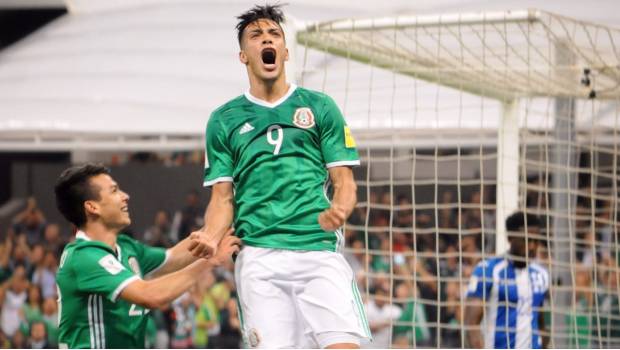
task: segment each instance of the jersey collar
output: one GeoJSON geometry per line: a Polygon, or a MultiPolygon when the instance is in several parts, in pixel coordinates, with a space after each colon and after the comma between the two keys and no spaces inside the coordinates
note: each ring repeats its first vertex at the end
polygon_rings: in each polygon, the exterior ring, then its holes
{"type": "Polygon", "coordinates": [[[76,233],[76,239],[81,239],[87,241],[92,241],[92,240],[84,231],[80,230],[76,233]]]}
{"type": "MultiPolygon", "coordinates": [[[[84,231],[80,230],[76,233],[76,239],[81,239],[87,241],[92,241],[92,240],[84,231]]],[[[116,245],[116,250],[115,252],[119,261],[121,260],[121,249],[119,245],[117,243],[116,245]]]]}
{"type": "Polygon", "coordinates": [[[276,101],[272,103],[255,97],[251,94],[249,90],[244,93],[245,97],[251,102],[267,108],[274,108],[278,106],[287,100],[293,93],[297,87],[294,83],[290,83],[289,88],[286,94],[276,101]]]}

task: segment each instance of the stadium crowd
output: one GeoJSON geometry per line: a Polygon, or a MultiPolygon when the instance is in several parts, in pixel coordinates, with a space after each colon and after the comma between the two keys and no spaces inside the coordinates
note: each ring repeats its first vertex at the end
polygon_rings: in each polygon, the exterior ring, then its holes
{"type": "MultiPolygon", "coordinates": [[[[406,194],[393,194],[388,189],[372,188],[360,195],[361,199],[346,228],[347,249],[345,255],[356,275],[360,289],[365,296],[367,314],[375,341],[362,347],[461,347],[465,290],[474,266],[483,256],[494,254],[495,215],[491,195],[493,188],[486,186],[468,193],[459,205],[456,191],[447,189],[439,193],[439,202],[437,206],[416,208],[406,194]]],[[[47,348],[57,346],[58,314],[55,274],[64,245],[73,238],[73,232],[61,232],[59,224],[46,221],[46,215],[38,207],[35,199],[31,198],[24,209],[13,218],[11,227],[3,229],[0,250],[0,348],[47,348]]],[[[591,203],[585,199],[578,201],[577,238],[574,306],[565,319],[569,323],[571,347],[617,346],[620,335],[620,306],[618,302],[619,287],[616,251],[617,228],[612,227],[612,209],[609,203],[591,203]]],[[[151,310],[147,346],[155,348],[242,348],[232,262],[197,283],[196,287],[163,310],[151,310]]],[[[204,209],[190,193],[185,207],[174,214],[159,210],[150,227],[133,228],[134,236],[150,245],[169,247],[203,224],[204,209]]],[[[545,204],[536,192],[528,196],[528,207],[543,214],[545,204]]],[[[548,267],[549,255],[544,248],[536,258],[548,267]]]]}

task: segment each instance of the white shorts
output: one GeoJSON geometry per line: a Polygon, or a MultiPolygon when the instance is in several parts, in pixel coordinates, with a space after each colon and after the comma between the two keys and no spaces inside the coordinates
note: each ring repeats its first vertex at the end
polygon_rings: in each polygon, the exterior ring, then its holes
{"type": "Polygon", "coordinates": [[[295,251],[245,246],[238,255],[235,265],[235,277],[239,299],[241,327],[244,341],[249,348],[321,348],[338,343],[352,343],[359,344],[361,339],[370,339],[371,337],[362,301],[351,268],[340,253],[324,251],[295,251]]]}

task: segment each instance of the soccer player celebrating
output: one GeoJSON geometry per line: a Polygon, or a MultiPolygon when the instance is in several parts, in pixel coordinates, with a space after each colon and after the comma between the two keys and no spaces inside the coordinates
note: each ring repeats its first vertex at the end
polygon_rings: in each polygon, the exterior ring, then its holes
{"type": "Polygon", "coordinates": [[[521,349],[528,348],[539,349],[544,345],[541,334],[544,330],[544,315],[540,310],[546,298],[549,287],[549,275],[545,268],[534,262],[539,244],[540,222],[534,215],[517,212],[507,218],[506,223],[510,245],[509,256],[500,256],[483,260],[477,265],[472,274],[467,293],[468,303],[466,307],[465,320],[470,348],[483,348],[521,349]],[[486,315],[483,327],[485,333],[483,339],[478,328],[483,318],[484,306],[486,304],[486,315]]]}
{"type": "Polygon", "coordinates": [[[164,306],[192,287],[205,271],[223,262],[238,250],[239,239],[228,232],[219,245],[217,253],[213,258],[198,260],[187,251],[191,240],[187,239],[168,250],[146,246],[119,232],[131,223],[128,208],[129,196],[119,188],[105,167],[91,164],[69,168],[62,173],[55,187],[57,207],[64,217],[78,228],[75,241],[66,246],[60,260],[57,281],[59,297],[59,343],[61,348],[144,348],[148,309],[164,306]],[[142,280],[147,275],[154,277],[150,280],[142,280]]]}
{"type": "Polygon", "coordinates": [[[281,24],[284,16],[278,6],[265,5],[255,7],[238,17],[239,60],[246,67],[249,79],[249,91],[225,104],[213,112],[207,124],[204,186],[212,186],[212,196],[205,215],[205,228],[190,235],[195,241],[191,251],[198,256],[213,254],[219,239],[234,221],[235,231],[245,245],[236,259],[235,272],[241,312],[242,332],[247,345],[254,348],[292,348],[296,347],[357,348],[362,338],[371,338],[360,296],[352,271],[340,252],[344,242],[342,227],[356,204],[356,188],[351,167],[360,164],[355,143],[339,109],[331,98],[321,93],[301,88],[286,82],[284,65],[289,57],[281,24]],[[333,193],[331,204],[328,194],[333,193]]]}

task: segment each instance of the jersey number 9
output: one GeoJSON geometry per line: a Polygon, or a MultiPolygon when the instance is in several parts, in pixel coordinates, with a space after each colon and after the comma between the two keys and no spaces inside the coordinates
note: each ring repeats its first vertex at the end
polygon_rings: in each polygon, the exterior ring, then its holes
{"type": "Polygon", "coordinates": [[[282,145],[283,137],[283,131],[280,125],[273,125],[268,128],[267,133],[267,139],[268,143],[275,146],[273,153],[274,155],[278,155],[280,151],[282,145]],[[274,132],[276,132],[276,137],[274,140],[274,132]]]}

